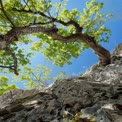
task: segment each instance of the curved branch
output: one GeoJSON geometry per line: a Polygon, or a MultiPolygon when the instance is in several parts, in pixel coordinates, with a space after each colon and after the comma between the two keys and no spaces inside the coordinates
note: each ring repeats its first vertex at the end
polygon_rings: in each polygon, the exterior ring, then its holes
{"type": "MultiPolygon", "coordinates": [[[[86,34],[79,33],[73,34],[69,36],[65,37],[59,34],[58,33],[58,28],[56,27],[47,28],[41,27],[24,27],[26,28],[21,28],[20,32],[19,29],[18,31],[20,35],[29,34],[40,32],[42,32],[48,35],[49,36],[51,36],[53,40],[56,40],[64,42],[69,42],[77,40],[79,40],[86,44],[93,49],[96,54],[98,55],[100,62],[101,65],[106,65],[110,63],[110,55],[109,51],[104,48],[97,43],[94,37],[92,37],[86,34]]],[[[18,29],[20,28],[16,28],[18,29]]]]}
{"type": "Polygon", "coordinates": [[[88,36],[90,35],[80,33],[72,34],[69,36],[65,37],[59,34],[58,33],[58,28],[57,28],[53,26],[53,27],[48,28],[40,27],[18,27],[14,28],[7,33],[4,37],[8,39],[7,41],[9,42],[8,44],[18,39],[16,38],[19,37],[21,35],[25,35],[29,34],[42,32],[48,35],[49,36],[51,36],[53,40],[57,40],[63,42],[69,42],[77,40],[79,40],[86,44],[93,49],[96,54],[98,55],[100,62],[101,65],[106,65],[110,63],[110,55],[109,51],[108,51],[104,48],[98,44],[94,38],[95,37],[88,36]]]}
{"type": "MultiPolygon", "coordinates": [[[[27,10],[23,9],[19,10],[15,8],[13,8],[13,11],[20,12],[29,13],[37,15],[37,14],[43,17],[48,18],[46,19],[50,22],[43,23],[39,22],[36,22],[36,20],[28,25],[24,27],[15,27],[10,30],[5,36],[4,34],[4,38],[3,40],[7,43],[2,43],[4,47],[5,44],[7,46],[4,48],[8,53],[9,54],[13,57],[14,61],[14,69],[15,74],[18,74],[17,69],[17,59],[14,53],[13,53],[7,48],[10,43],[14,41],[18,41],[18,37],[21,35],[25,35],[34,33],[38,33],[42,32],[48,35],[49,36],[51,36],[53,40],[57,40],[63,42],[69,42],[79,40],[86,44],[93,49],[96,54],[98,55],[100,62],[101,65],[106,65],[110,63],[110,55],[109,51],[108,51],[97,43],[94,37],[92,37],[86,34],[82,33],[82,29],[83,29],[76,21],[72,20],[71,20],[67,22],[61,21],[63,20],[58,20],[58,19],[51,16],[47,15],[44,13],[40,11],[27,10]],[[58,28],[55,26],[50,27],[48,28],[40,26],[36,27],[32,27],[31,25],[41,24],[45,24],[52,23],[52,26],[54,22],[60,23],[61,24],[65,26],[73,25],[74,26],[76,30],[76,34],[72,34],[69,36],[65,37],[59,34],[58,33],[58,28]]],[[[14,25],[9,17],[8,18],[7,13],[6,15],[3,7],[2,10],[4,13],[13,26],[15,26],[14,25]]],[[[2,5],[2,2],[1,3],[2,5]]]]}
{"type": "Polygon", "coordinates": [[[95,38],[90,36],[86,34],[78,33],[70,35],[71,36],[64,37],[58,34],[58,29],[55,29],[54,27],[53,31],[49,31],[43,32],[49,36],[50,36],[54,39],[52,40],[59,40],[65,42],[69,42],[77,40],[79,40],[86,44],[94,50],[94,51],[98,56],[100,61],[99,64],[103,66],[104,66],[110,63],[110,58],[111,56],[108,50],[107,50],[101,46],[96,42],[95,38]]]}

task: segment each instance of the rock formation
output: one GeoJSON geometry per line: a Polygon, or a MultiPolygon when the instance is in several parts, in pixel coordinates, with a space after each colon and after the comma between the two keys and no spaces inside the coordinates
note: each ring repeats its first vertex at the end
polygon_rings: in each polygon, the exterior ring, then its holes
{"type": "Polygon", "coordinates": [[[13,90],[6,93],[0,97],[0,122],[122,122],[122,44],[120,44],[111,55],[111,62],[108,66],[103,66],[95,65],[85,73],[78,77],[74,77],[65,79],[61,79],[54,82],[51,86],[44,89],[43,91],[34,89],[30,90],[13,90]]]}

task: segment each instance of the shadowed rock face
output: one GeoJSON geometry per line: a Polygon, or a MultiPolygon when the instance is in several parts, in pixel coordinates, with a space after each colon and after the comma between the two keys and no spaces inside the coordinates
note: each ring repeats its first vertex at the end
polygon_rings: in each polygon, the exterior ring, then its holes
{"type": "MultiPolygon", "coordinates": [[[[11,98],[10,96],[9,100],[11,99],[10,103],[5,104],[5,102],[4,101],[3,108],[1,105],[0,116],[0,122],[40,122],[53,120],[58,119],[56,120],[60,121],[62,112],[62,108],[60,103],[55,95],[42,92],[39,92],[38,90],[38,94],[36,90],[29,90],[27,91],[28,93],[25,91],[21,90],[23,92],[23,97],[19,98],[20,97],[16,98],[18,97],[12,99],[11,98]],[[24,94],[29,95],[24,97],[24,94]],[[27,94],[30,92],[31,94],[27,94]]],[[[8,93],[3,95],[4,97],[0,98],[1,99],[9,94],[9,91],[8,93]]],[[[20,90],[16,91],[14,91],[16,97],[16,93],[20,90]]]]}
{"type": "Polygon", "coordinates": [[[104,67],[102,66],[96,65],[94,66],[81,76],[79,77],[74,77],[65,79],[61,79],[54,82],[51,87],[47,87],[44,91],[36,90],[14,90],[6,93],[0,97],[0,122],[90,122],[93,118],[95,122],[122,122],[122,51],[121,53],[122,48],[120,48],[122,44],[120,44],[119,49],[115,48],[117,52],[113,52],[111,59],[111,64],[108,65],[104,67]]]}

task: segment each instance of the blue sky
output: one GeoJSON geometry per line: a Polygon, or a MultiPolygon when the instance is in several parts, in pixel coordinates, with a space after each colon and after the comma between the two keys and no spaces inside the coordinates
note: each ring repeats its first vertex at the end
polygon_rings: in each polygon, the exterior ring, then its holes
{"type": "MultiPolygon", "coordinates": [[[[72,61],[72,65],[64,65],[63,69],[57,66],[52,65],[52,62],[50,61],[46,61],[44,56],[38,53],[37,52],[36,58],[32,59],[31,60],[32,66],[36,66],[34,65],[38,64],[47,66],[53,70],[52,77],[56,75],[60,72],[62,71],[66,72],[67,76],[73,76],[84,72],[94,64],[98,62],[98,58],[97,57],[91,49],[87,49],[89,50],[86,50],[76,59],[73,58],[72,61]]],[[[109,13],[113,14],[113,16],[105,25],[112,31],[112,35],[111,35],[109,43],[101,43],[101,45],[107,49],[111,52],[112,52],[117,45],[122,42],[122,8],[122,0],[99,0],[100,2],[104,2],[104,7],[102,11],[104,13],[109,13]]],[[[85,6],[85,2],[89,0],[69,0],[68,5],[67,3],[67,8],[69,9],[76,8],[80,11],[82,11],[85,6]]],[[[22,82],[17,84],[20,88],[23,88],[22,82]]],[[[56,1],[58,0],[53,0],[56,1]]]]}
{"type": "MultiPolygon", "coordinates": [[[[107,27],[111,29],[112,33],[109,43],[102,43],[103,46],[111,52],[115,47],[117,45],[122,42],[122,10],[121,12],[122,5],[122,1],[120,0],[115,1],[113,0],[100,0],[98,1],[104,2],[104,7],[102,11],[104,13],[109,13],[113,14],[113,16],[106,24],[107,27]]],[[[64,71],[68,74],[66,75],[72,76],[74,74],[78,74],[83,72],[87,70],[89,67],[98,62],[98,58],[97,57],[91,49],[87,49],[89,50],[85,50],[77,59],[72,59],[72,65],[66,65],[62,68],[58,68],[58,70],[63,71],[64,71]]],[[[88,0],[69,0],[68,5],[67,3],[67,8],[72,9],[72,8],[76,8],[80,11],[82,11],[85,6],[85,2],[88,0]]],[[[47,61],[46,61],[42,59],[44,64],[46,64],[47,61]]],[[[52,68],[57,69],[57,67],[51,66],[49,67],[54,67],[52,68]]],[[[48,61],[47,65],[49,63],[48,61]]]]}
{"type": "MultiPolygon", "coordinates": [[[[101,45],[107,49],[111,52],[112,52],[116,45],[119,45],[117,44],[122,43],[122,9],[121,11],[122,5],[122,1],[120,0],[114,1],[116,0],[99,0],[100,2],[104,2],[104,6],[102,12],[105,13],[109,13],[113,14],[113,16],[108,22],[107,21],[105,25],[110,29],[111,29],[112,33],[112,35],[111,35],[109,43],[102,43],[101,45]]],[[[80,55],[78,59],[73,59],[73,64],[71,66],[67,66],[63,68],[70,74],[72,74],[74,71],[76,75],[78,73],[80,72],[83,72],[89,68],[89,67],[98,62],[97,56],[95,55],[91,49],[87,49],[89,50],[86,50],[80,55]]],[[[85,2],[88,0],[69,0],[68,7],[68,8],[72,9],[70,8],[77,8],[80,12],[85,6],[85,2]]]]}

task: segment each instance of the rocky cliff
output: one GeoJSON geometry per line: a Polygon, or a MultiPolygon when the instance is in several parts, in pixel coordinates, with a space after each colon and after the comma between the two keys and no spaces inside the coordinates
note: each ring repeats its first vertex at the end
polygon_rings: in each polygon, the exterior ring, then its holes
{"type": "Polygon", "coordinates": [[[111,55],[111,64],[106,66],[102,67],[97,64],[92,67],[85,73],[79,77],[74,77],[60,80],[56,81],[50,86],[46,88],[42,91],[34,89],[30,90],[16,90],[10,91],[6,93],[0,97],[0,122],[122,122],[122,44],[120,44],[111,55]]]}

